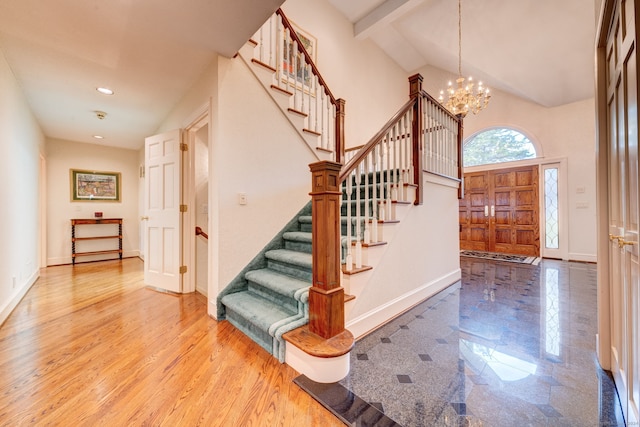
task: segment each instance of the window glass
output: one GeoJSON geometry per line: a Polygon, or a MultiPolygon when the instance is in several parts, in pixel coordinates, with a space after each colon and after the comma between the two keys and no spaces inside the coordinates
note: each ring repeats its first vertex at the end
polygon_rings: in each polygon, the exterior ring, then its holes
{"type": "Polygon", "coordinates": [[[523,134],[515,130],[507,128],[495,128],[479,133],[474,136],[464,145],[463,158],[465,167],[506,162],[534,158],[536,157],[536,151],[532,142],[523,134]]]}

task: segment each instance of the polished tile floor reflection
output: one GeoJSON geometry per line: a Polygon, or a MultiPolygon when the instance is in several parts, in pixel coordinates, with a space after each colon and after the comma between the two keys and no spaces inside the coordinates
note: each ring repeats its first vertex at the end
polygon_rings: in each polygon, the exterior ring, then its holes
{"type": "Polygon", "coordinates": [[[331,387],[320,390],[326,396],[349,396],[347,400],[361,402],[355,416],[353,407],[343,402],[333,406],[351,410],[342,420],[357,425],[445,426],[609,426],[625,425],[611,378],[600,369],[595,356],[595,337],[597,329],[596,293],[596,265],[590,264],[544,260],[537,266],[483,260],[463,257],[461,261],[462,277],[460,281],[357,342],[351,357],[351,371],[348,377],[331,387]]]}

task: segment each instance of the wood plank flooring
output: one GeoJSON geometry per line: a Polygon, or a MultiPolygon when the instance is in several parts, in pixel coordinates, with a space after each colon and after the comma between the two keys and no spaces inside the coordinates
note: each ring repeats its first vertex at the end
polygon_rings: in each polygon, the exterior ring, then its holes
{"type": "Polygon", "coordinates": [[[299,374],[287,365],[282,364],[228,323],[218,322],[206,314],[206,298],[198,294],[176,296],[157,292],[144,287],[142,262],[136,258],[121,260],[52,267],[42,269],[40,278],[0,329],[0,426],[46,425],[101,426],[342,426],[341,422],[291,381],[299,374]]]}

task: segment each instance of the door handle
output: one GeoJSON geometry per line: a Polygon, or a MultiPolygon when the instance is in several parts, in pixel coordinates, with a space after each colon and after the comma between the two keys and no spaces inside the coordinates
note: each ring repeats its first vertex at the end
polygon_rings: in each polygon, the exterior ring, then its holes
{"type": "Polygon", "coordinates": [[[487,217],[489,216],[489,209],[488,205],[485,205],[484,208],[484,216],[487,217]]]}
{"type": "Polygon", "coordinates": [[[495,217],[495,205],[491,205],[491,217],[495,217]]]}
{"type": "Polygon", "coordinates": [[[623,238],[623,236],[618,236],[610,234],[609,235],[609,240],[611,241],[618,240],[623,238]]]}
{"type": "Polygon", "coordinates": [[[623,248],[625,246],[630,245],[634,245],[638,243],[633,241],[629,241],[623,240],[625,239],[621,237],[619,238],[618,239],[618,244],[619,248],[623,248]]]}
{"type": "Polygon", "coordinates": [[[140,219],[141,221],[148,220],[149,220],[149,217],[147,216],[141,216],[140,219]]]}

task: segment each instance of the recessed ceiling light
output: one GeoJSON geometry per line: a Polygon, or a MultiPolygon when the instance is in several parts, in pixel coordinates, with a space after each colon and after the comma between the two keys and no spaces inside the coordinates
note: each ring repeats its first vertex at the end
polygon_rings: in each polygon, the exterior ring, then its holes
{"type": "Polygon", "coordinates": [[[104,139],[104,137],[100,135],[93,135],[94,138],[99,139],[104,139]]]}
{"type": "Polygon", "coordinates": [[[96,88],[96,90],[101,93],[107,95],[113,95],[114,93],[114,91],[108,88],[104,87],[100,87],[96,88]]]}

